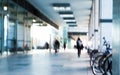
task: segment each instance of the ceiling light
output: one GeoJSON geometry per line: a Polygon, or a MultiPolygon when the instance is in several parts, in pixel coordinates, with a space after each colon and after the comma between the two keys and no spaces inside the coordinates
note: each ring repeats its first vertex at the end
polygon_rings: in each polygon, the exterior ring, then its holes
{"type": "Polygon", "coordinates": [[[70,11],[72,9],[69,7],[53,7],[54,10],[59,11],[70,11]]]}
{"type": "Polygon", "coordinates": [[[65,17],[74,17],[73,12],[71,11],[63,11],[61,12],[57,12],[61,15],[60,16],[64,18],[65,17]]]}
{"type": "Polygon", "coordinates": [[[39,26],[41,24],[37,23],[33,23],[34,26],[39,26]]]}
{"type": "Polygon", "coordinates": [[[70,11],[71,9],[70,4],[68,3],[53,3],[52,5],[54,10],[61,11],[70,11]]]}
{"type": "Polygon", "coordinates": [[[76,20],[63,20],[66,22],[76,22],[76,20]]]}
{"type": "Polygon", "coordinates": [[[40,23],[40,26],[43,26],[43,23],[40,23]]]}
{"type": "Polygon", "coordinates": [[[36,22],[36,20],[34,19],[31,21],[36,22]]]}
{"type": "Polygon", "coordinates": [[[5,11],[9,8],[6,6],[3,7],[4,11],[5,11]]]}
{"type": "Polygon", "coordinates": [[[74,15],[72,14],[60,14],[60,17],[74,17],[74,15]]]}

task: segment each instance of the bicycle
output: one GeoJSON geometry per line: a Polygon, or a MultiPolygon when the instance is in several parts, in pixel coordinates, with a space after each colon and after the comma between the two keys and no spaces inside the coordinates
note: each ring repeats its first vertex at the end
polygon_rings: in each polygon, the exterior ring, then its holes
{"type": "Polygon", "coordinates": [[[110,44],[107,42],[106,41],[104,37],[104,45],[106,46],[106,50],[103,54],[103,52],[98,52],[97,50],[93,50],[90,54],[90,63],[92,70],[93,74],[95,75],[99,73],[103,74],[104,75],[112,75],[112,70],[111,72],[112,68],[112,65],[111,67],[112,63],[112,59],[110,62],[109,58],[110,59],[112,55],[111,49],[112,50],[110,47],[110,44]]]}

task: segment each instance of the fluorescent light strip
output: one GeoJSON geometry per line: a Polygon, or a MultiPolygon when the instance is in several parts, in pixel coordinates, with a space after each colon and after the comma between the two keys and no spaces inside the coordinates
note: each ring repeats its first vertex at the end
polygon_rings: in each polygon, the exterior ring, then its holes
{"type": "Polygon", "coordinates": [[[53,3],[52,5],[54,10],[61,11],[67,11],[71,10],[71,8],[69,3],[53,3]]]}
{"type": "Polygon", "coordinates": [[[36,20],[34,19],[31,21],[36,22],[36,20]]]}
{"type": "Polygon", "coordinates": [[[38,23],[33,23],[33,25],[37,26],[41,25],[38,23]]]}
{"type": "Polygon", "coordinates": [[[60,14],[60,17],[74,17],[74,15],[72,14],[60,14]]]}
{"type": "Polygon", "coordinates": [[[66,22],[76,22],[76,20],[63,20],[66,22]]]}
{"type": "Polygon", "coordinates": [[[72,9],[69,7],[53,7],[54,10],[59,11],[70,11],[72,9]]]}
{"type": "Polygon", "coordinates": [[[8,8],[9,7],[5,6],[3,8],[6,12],[8,8]]]}

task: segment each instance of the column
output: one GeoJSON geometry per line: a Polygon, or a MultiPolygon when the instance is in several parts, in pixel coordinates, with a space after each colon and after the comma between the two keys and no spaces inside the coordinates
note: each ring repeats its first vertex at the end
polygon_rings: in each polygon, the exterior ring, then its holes
{"type": "Polygon", "coordinates": [[[99,43],[99,0],[94,0],[94,49],[98,49],[99,43]]]}
{"type": "Polygon", "coordinates": [[[95,46],[95,36],[94,32],[95,26],[95,21],[94,23],[95,19],[94,21],[95,17],[95,0],[93,0],[92,8],[91,13],[90,23],[89,28],[89,43],[88,44],[89,48],[93,50],[95,48],[94,44],[95,46]]]}
{"type": "Polygon", "coordinates": [[[111,74],[116,75],[120,75],[120,0],[113,0],[113,21],[112,34],[112,47],[113,45],[112,51],[113,49],[112,54],[113,54],[112,57],[112,65],[113,63],[112,67],[112,71],[113,73],[111,74]]]}

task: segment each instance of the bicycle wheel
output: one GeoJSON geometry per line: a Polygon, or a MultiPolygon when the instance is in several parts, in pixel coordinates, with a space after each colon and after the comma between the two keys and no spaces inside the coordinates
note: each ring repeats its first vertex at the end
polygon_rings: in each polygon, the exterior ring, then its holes
{"type": "Polygon", "coordinates": [[[105,59],[105,61],[103,65],[104,66],[103,69],[106,75],[112,75],[112,54],[109,54],[105,59]]]}
{"type": "Polygon", "coordinates": [[[98,60],[99,62],[99,60],[102,56],[103,55],[98,55],[97,57],[96,55],[94,62],[93,60],[92,68],[91,66],[93,74],[95,75],[99,73],[101,73],[99,69],[98,60]]]}
{"type": "Polygon", "coordinates": [[[99,53],[97,50],[96,50],[92,51],[92,52],[90,56],[90,66],[92,66],[93,62],[98,55],[102,55],[100,51],[99,53]]]}
{"type": "Polygon", "coordinates": [[[102,73],[104,73],[103,67],[105,66],[103,65],[105,60],[106,56],[103,55],[99,60],[98,62],[99,68],[102,73]]]}

